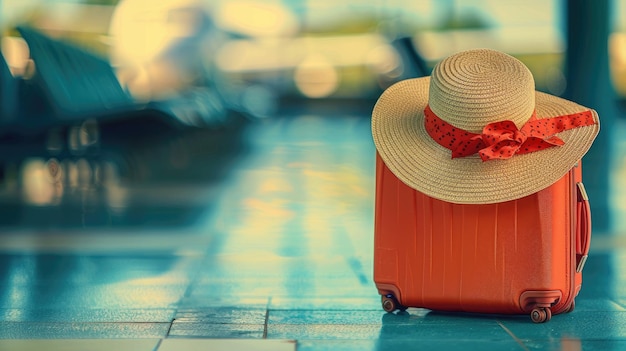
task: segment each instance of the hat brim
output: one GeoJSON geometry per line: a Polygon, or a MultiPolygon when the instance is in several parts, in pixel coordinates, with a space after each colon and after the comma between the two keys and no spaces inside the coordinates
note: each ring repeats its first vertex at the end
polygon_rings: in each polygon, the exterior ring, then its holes
{"type": "MultiPolygon", "coordinates": [[[[505,160],[492,160],[484,163],[478,155],[452,159],[450,150],[440,145],[427,134],[424,124],[424,109],[427,105],[430,77],[424,77],[401,81],[388,88],[381,96],[374,107],[372,115],[372,133],[377,152],[390,170],[407,185],[429,196],[449,202],[463,204],[484,204],[501,202],[518,199],[539,191],[553,184],[569,171],[583,156],[590,148],[599,131],[599,122],[597,113],[592,110],[595,125],[572,129],[557,134],[565,143],[564,145],[526,154],[517,155],[505,160]]],[[[538,119],[585,111],[590,109],[570,101],[551,95],[537,91],[535,100],[538,119]]]]}

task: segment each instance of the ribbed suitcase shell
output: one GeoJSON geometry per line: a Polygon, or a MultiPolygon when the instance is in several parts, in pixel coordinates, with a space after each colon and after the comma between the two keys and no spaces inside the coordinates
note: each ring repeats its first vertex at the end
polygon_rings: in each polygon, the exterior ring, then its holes
{"type": "Polygon", "coordinates": [[[394,175],[377,154],[375,226],[374,280],[381,295],[384,309],[390,312],[398,308],[419,307],[434,310],[508,314],[530,313],[534,322],[548,321],[552,313],[570,312],[582,283],[582,276],[576,267],[588,250],[590,231],[590,219],[585,195],[576,195],[581,176],[580,166],[575,167],[552,186],[521,199],[494,204],[465,205],[449,203],[429,197],[407,186],[394,175]]]}

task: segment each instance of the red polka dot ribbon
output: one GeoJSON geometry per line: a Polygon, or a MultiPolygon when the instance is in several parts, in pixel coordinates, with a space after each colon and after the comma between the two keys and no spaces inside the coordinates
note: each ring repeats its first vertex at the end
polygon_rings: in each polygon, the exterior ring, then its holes
{"type": "Polygon", "coordinates": [[[428,133],[436,142],[452,151],[452,158],[464,157],[478,153],[483,161],[487,161],[495,159],[507,159],[515,155],[524,154],[558,146],[564,145],[564,141],[555,135],[563,131],[595,124],[591,110],[573,114],[541,119],[537,119],[535,112],[525,125],[519,130],[513,121],[507,120],[491,123],[484,127],[481,135],[457,128],[441,119],[433,113],[428,105],[425,109],[425,126],[428,133]]]}

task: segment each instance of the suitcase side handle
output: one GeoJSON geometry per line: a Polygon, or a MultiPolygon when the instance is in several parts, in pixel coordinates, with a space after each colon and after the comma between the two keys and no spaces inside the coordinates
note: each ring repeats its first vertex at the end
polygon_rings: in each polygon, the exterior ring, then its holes
{"type": "Polygon", "coordinates": [[[577,182],[577,211],[576,209],[577,214],[576,259],[577,260],[576,267],[576,272],[578,273],[582,272],[587,259],[590,246],[591,236],[591,214],[588,196],[582,182],[577,182]]]}

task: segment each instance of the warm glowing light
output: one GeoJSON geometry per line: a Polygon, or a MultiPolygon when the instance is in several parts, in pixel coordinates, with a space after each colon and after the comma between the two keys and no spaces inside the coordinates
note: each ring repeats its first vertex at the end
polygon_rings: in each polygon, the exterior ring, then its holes
{"type": "Polygon", "coordinates": [[[316,57],[322,56],[335,67],[376,66],[376,70],[385,69],[383,61],[393,55],[392,49],[381,36],[369,34],[325,37],[305,37],[270,40],[233,40],[226,44],[217,52],[216,61],[219,68],[228,72],[245,72],[271,70],[294,69],[306,61],[316,57]]]}
{"type": "Polygon", "coordinates": [[[385,44],[375,47],[370,51],[366,57],[367,62],[375,69],[377,73],[382,74],[389,75],[399,70],[400,66],[400,59],[397,54],[390,45],[385,44]]]}
{"type": "Polygon", "coordinates": [[[301,92],[308,97],[315,98],[319,98],[328,96],[336,90],[339,82],[339,76],[333,64],[322,56],[312,55],[300,64],[295,71],[294,78],[296,85],[301,92]]]}
{"type": "Polygon", "coordinates": [[[617,65],[621,67],[626,67],[626,33],[613,33],[610,37],[609,46],[611,57],[614,61],[613,62],[617,65]]]}
{"type": "Polygon", "coordinates": [[[35,205],[48,205],[57,204],[60,200],[63,193],[63,183],[59,180],[63,178],[62,169],[54,159],[46,162],[40,159],[30,159],[25,162],[22,169],[23,197],[26,202],[35,205]]]}
{"type": "Polygon", "coordinates": [[[283,5],[278,2],[262,1],[226,1],[219,9],[215,17],[217,25],[223,29],[228,31],[232,31],[253,37],[266,36],[291,36],[297,33],[299,27],[296,18],[283,5]]]}
{"type": "Polygon", "coordinates": [[[1,50],[7,64],[11,72],[15,76],[22,76],[25,74],[26,68],[29,62],[29,57],[30,55],[28,46],[22,38],[14,37],[3,37],[1,43],[1,50]]]}
{"type": "Polygon", "coordinates": [[[556,53],[561,53],[565,47],[555,27],[549,26],[521,26],[519,27],[502,27],[485,29],[467,30],[432,31],[427,30],[419,32],[416,36],[416,41],[418,49],[426,61],[437,61],[456,52],[477,48],[490,48],[513,54],[556,53]]]}
{"type": "Polygon", "coordinates": [[[139,64],[153,60],[157,56],[177,39],[191,35],[194,23],[187,20],[194,18],[175,18],[171,16],[177,9],[192,8],[200,6],[195,0],[162,0],[158,1],[144,0],[122,0],[114,11],[110,27],[110,33],[113,44],[113,59],[122,60],[126,63],[132,63],[139,64]]]}
{"type": "Polygon", "coordinates": [[[617,91],[622,94],[626,94],[626,33],[613,33],[609,38],[609,51],[613,83],[617,91]]]}
{"type": "Polygon", "coordinates": [[[356,35],[308,37],[275,39],[233,40],[226,44],[217,52],[216,61],[217,66],[222,70],[229,73],[248,74],[271,71],[280,72],[294,72],[295,85],[300,92],[309,97],[319,98],[331,95],[340,87],[342,69],[357,67],[364,68],[380,74],[387,74],[397,69],[399,61],[390,45],[381,36],[373,34],[356,35]]]}
{"type": "Polygon", "coordinates": [[[109,32],[111,45],[111,59],[114,66],[118,69],[120,82],[131,91],[134,96],[147,99],[172,93],[185,86],[197,72],[199,62],[203,60],[203,44],[208,34],[207,30],[209,14],[206,4],[200,0],[122,0],[116,8],[112,16],[109,32]],[[179,52],[181,49],[175,46],[185,40],[184,56],[179,52]]]}

